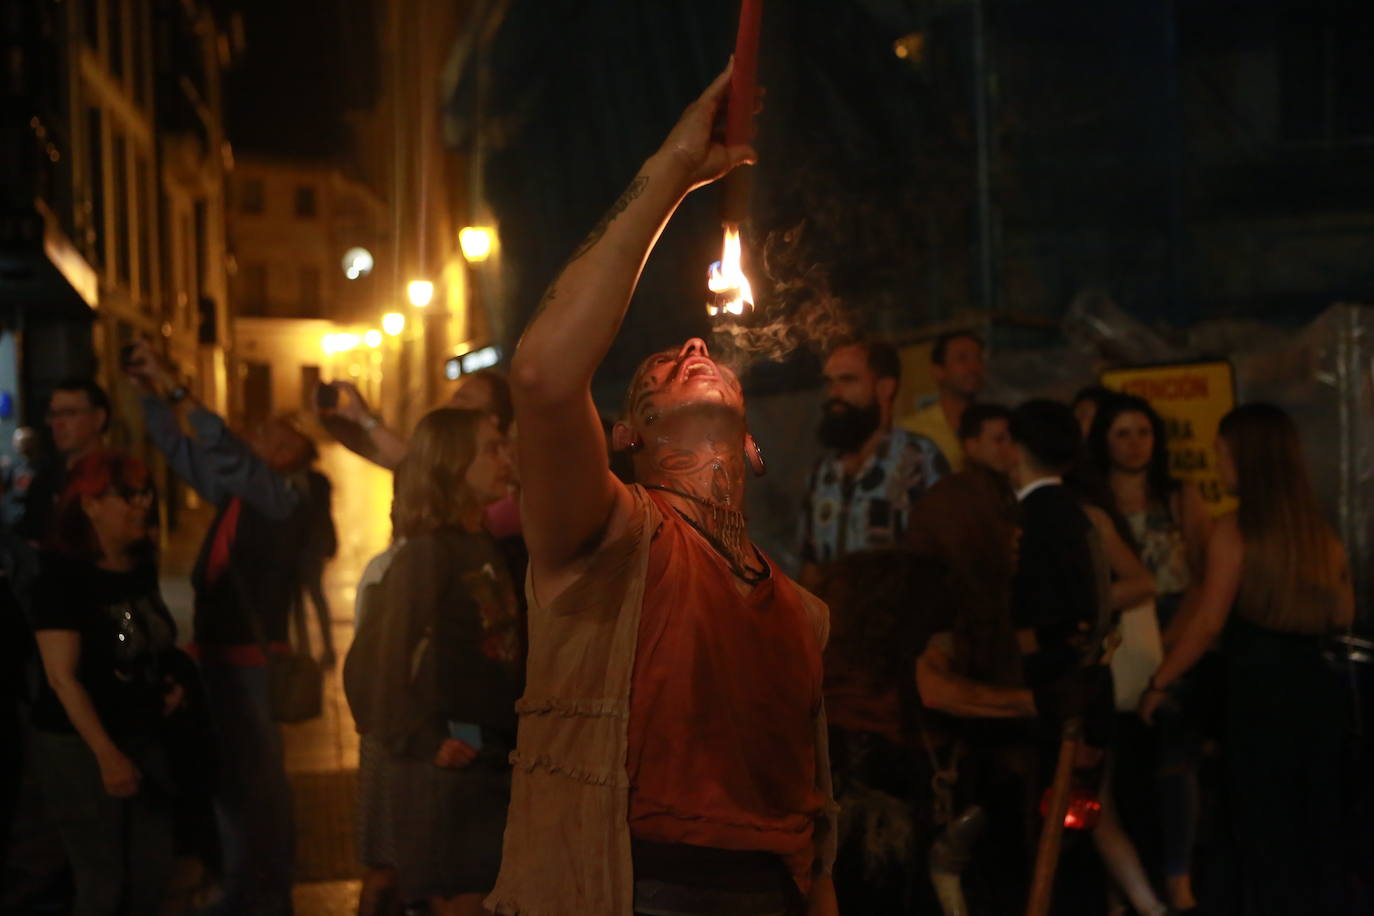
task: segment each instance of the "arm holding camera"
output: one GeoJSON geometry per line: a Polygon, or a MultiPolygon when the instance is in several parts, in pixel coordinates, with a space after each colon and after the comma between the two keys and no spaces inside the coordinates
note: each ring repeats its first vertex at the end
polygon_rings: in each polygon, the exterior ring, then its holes
{"type": "Polygon", "coordinates": [[[200,441],[184,434],[175,414],[171,401],[178,403],[189,400],[191,407],[199,406],[144,341],[125,347],[121,354],[122,367],[143,393],[142,404],[148,433],[155,446],[165,457],[174,473],[188,484],[204,499],[212,505],[219,505],[227,494],[215,474],[209,472],[200,441]]]}
{"type": "Polygon", "coordinates": [[[137,343],[124,361],[124,369],[144,392],[142,403],[150,439],[166,458],[173,471],[208,502],[217,506],[233,495],[240,497],[270,518],[281,519],[289,517],[301,502],[301,493],[283,474],[278,472],[248,444],[233,434],[222,417],[198,403],[145,342],[137,343]],[[189,404],[187,419],[194,436],[186,436],[178,422],[172,404],[189,404]]]}
{"type": "Polygon", "coordinates": [[[401,435],[384,424],[372,411],[356,385],[345,380],[320,385],[316,392],[316,407],[322,419],[339,418],[360,427],[366,436],[367,450],[359,449],[357,438],[352,436],[337,436],[342,444],[362,457],[389,470],[395,470],[405,456],[409,442],[401,435]]]}

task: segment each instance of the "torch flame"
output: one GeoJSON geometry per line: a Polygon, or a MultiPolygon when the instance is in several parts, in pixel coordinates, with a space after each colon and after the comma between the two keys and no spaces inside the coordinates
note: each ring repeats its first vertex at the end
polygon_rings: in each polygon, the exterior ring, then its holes
{"type": "Polygon", "coordinates": [[[754,303],[751,286],[741,267],[742,247],[738,227],[730,224],[725,230],[722,259],[711,264],[708,275],[708,289],[715,294],[715,301],[707,305],[707,314],[713,317],[722,314],[741,316],[753,309],[754,303]]]}

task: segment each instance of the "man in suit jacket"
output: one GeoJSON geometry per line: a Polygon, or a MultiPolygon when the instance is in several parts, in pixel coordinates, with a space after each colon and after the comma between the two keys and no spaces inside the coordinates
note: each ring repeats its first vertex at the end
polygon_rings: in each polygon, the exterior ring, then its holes
{"type": "Polygon", "coordinates": [[[1078,663],[1087,636],[1097,623],[1101,598],[1098,569],[1092,544],[1093,528],[1078,499],[1063,484],[1063,474],[1074,464],[1081,446],[1081,432],[1070,408],[1050,400],[1032,400],[1016,408],[1010,421],[1016,456],[1012,476],[1021,510],[1021,534],[1018,563],[1012,589],[1012,616],[1021,638],[1027,684],[1033,688],[1058,678],[1078,663]]]}

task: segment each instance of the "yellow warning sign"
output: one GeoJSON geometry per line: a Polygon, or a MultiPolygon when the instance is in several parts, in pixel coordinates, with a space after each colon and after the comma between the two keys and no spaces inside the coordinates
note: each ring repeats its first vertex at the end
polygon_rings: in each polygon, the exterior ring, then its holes
{"type": "Polygon", "coordinates": [[[1214,516],[1235,509],[1235,499],[1225,492],[1216,474],[1213,446],[1220,421],[1235,405],[1234,370],[1227,360],[1205,362],[1182,363],[1115,369],[1104,372],[1100,378],[1104,387],[1143,398],[1151,403],[1164,421],[1167,432],[1171,468],[1175,477],[1197,483],[1214,516]]]}

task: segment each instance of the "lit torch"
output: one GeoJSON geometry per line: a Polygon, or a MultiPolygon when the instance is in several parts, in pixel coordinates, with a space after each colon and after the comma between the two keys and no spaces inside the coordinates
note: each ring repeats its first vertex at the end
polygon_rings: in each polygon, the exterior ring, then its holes
{"type": "MultiPolygon", "coordinates": [[[[723,180],[721,214],[724,227],[724,240],[721,260],[712,264],[708,273],[708,289],[713,293],[713,301],[707,305],[708,316],[742,316],[754,308],[752,288],[742,269],[742,246],[739,227],[747,216],[752,171],[737,167],[723,180]]],[[[762,0],[742,0],[726,119],[725,144],[731,146],[750,142],[753,134],[757,79],[757,56],[761,17],[762,0]]]]}
{"type": "Polygon", "coordinates": [[[715,296],[714,301],[707,305],[708,316],[715,317],[722,314],[736,316],[741,316],[754,308],[753,294],[749,281],[743,272],[741,264],[742,250],[738,224],[726,222],[722,259],[711,264],[708,274],[708,288],[715,296]]]}

